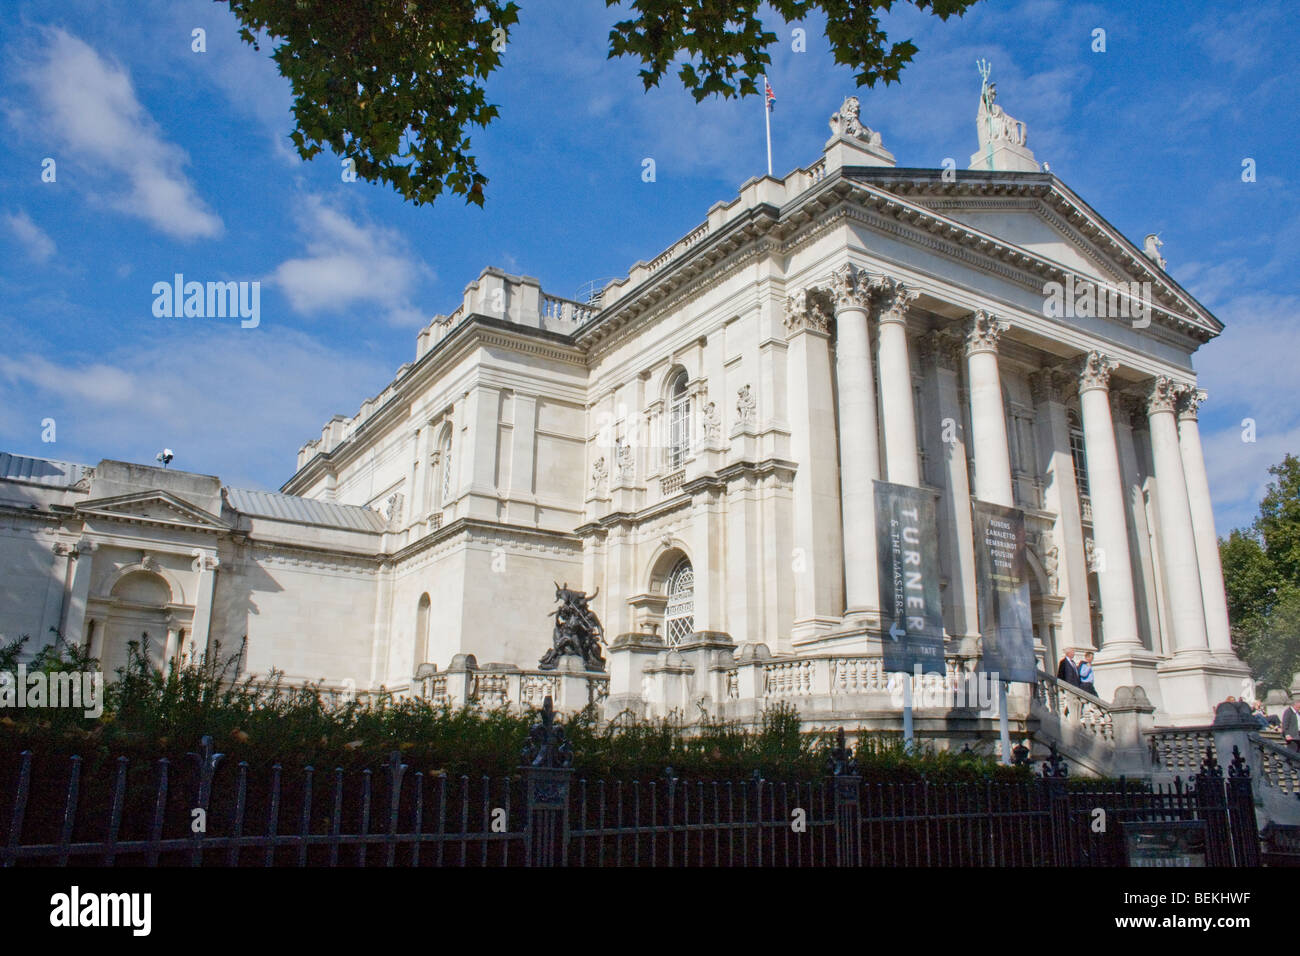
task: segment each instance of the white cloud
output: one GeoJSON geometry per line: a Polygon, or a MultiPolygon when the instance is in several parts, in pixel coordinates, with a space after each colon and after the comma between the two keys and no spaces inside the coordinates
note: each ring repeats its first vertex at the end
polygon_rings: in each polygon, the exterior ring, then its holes
{"type": "Polygon", "coordinates": [[[289,259],[279,265],[267,281],[283,291],[295,311],[304,314],[353,310],[362,305],[377,305],[389,322],[398,326],[424,322],[423,313],[411,304],[417,282],[430,276],[428,268],[411,254],[399,233],[368,223],[358,223],[314,195],[306,200],[299,214],[301,232],[307,237],[305,256],[289,259]]]}
{"type": "Polygon", "coordinates": [[[165,139],[160,128],[137,98],[130,76],[124,68],[104,58],[85,42],[58,28],[42,30],[42,41],[27,51],[25,62],[19,68],[20,79],[32,90],[35,111],[17,111],[10,119],[30,130],[40,129],[51,135],[58,159],[62,151],[96,174],[91,177],[111,207],[140,218],[168,236],[184,240],[217,237],[224,231],[221,219],[206,205],[182,169],[189,160],[184,150],[165,139]]]}
{"type": "MultiPolygon", "coordinates": [[[[1300,296],[1249,291],[1227,301],[1215,311],[1225,323],[1225,332],[1196,356],[1199,383],[1210,395],[1201,415],[1205,457],[1219,534],[1250,523],[1270,478],[1266,470],[1288,454],[1300,451],[1300,388],[1296,376],[1296,358],[1300,353],[1300,296]],[[1249,417],[1255,424],[1255,442],[1243,442],[1241,421],[1249,417]]],[[[1238,286],[1246,273],[1244,263],[1238,263],[1238,286]]]]}
{"type": "Polygon", "coordinates": [[[1236,424],[1203,436],[1203,448],[1214,507],[1216,528],[1219,535],[1225,536],[1233,529],[1248,526],[1258,514],[1258,505],[1272,479],[1268,472],[1269,467],[1280,463],[1288,453],[1295,454],[1300,447],[1300,424],[1292,422],[1289,426],[1275,430],[1271,422],[1257,423],[1256,442],[1250,443],[1242,441],[1242,429],[1236,424]]]}
{"type": "Polygon", "coordinates": [[[55,242],[40,227],[36,225],[25,211],[19,210],[18,212],[6,214],[4,220],[10,230],[23,246],[28,256],[37,262],[46,262],[57,252],[55,242]]]}
{"type": "Polygon", "coordinates": [[[363,399],[377,392],[393,375],[390,365],[357,354],[355,348],[334,349],[290,328],[241,330],[237,323],[223,326],[166,320],[146,345],[132,344],[107,355],[51,361],[33,352],[0,357],[0,390],[14,415],[0,418],[0,446],[8,450],[93,464],[103,457],[149,462],[164,445],[177,451],[174,467],[219,476],[233,485],[276,486],[295,471],[297,448],[319,434],[320,427],[334,413],[354,414],[363,399]],[[53,416],[59,428],[57,445],[40,445],[30,424],[53,416]],[[319,384],[330,382],[327,395],[319,384]]]}

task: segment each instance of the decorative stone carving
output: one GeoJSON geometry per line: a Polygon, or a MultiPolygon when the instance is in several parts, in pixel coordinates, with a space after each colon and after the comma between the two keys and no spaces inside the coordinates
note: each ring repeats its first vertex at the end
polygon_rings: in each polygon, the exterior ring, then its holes
{"type": "Polygon", "coordinates": [[[220,565],[220,559],[214,552],[210,552],[199,548],[194,548],[191,552],[192,558],[191,569],[196,573],[201,573],[208,570],[216,570],[220,565]]]}
{"type": "Polygon", "coordinates": [[[867,309],[870,304],[871,292],[868,274],[857,269],[852,264],[846,263],[830,273],[829,290],[836,311],[850,308],[867,309]]]}
{"type": "Polygon", "coordinates": [[[714,402],[710,401],[705,404],[703,411],[703,428],[706,441],[714,441],[718,439],[721,427],[720,414],[714,402]]]}
{"type": "Polygon", "coordinates": [[[398,525],[402,519],[404,498],[403,494],[399,492],[395,492],[387,498],[383,512],[391,528],[392,527],[398,525]]]}
{"type": "Polygon", "coordinates": [[[966,346],[968,354],[983,351],[996,352],[1001,334],[1009,329],[1009,323],[984,310],[976,310],[968,320],[965,327],[966,335],[966,346]]]}
{"type": "Polygon", "coordinates": [[[751,390],[751,386],[747,384],[738,389],[737,409],[738,421],[741,425],[753,423],[756,412],[756,402],[751,390]]]}
{"type": "Polygon", "coordinates": [[[801,289],[787,299],[784,324],[788,337],[807,329],[829,335],[830,329],[831,310],[829,301],[830,297],[825,291],[813,289],[801,289]]]}
{"type": "Polygon", "coordinates": [[[1155,379],[1147,400],[1148,415],[1164,412],[1173,412],[1177,410],[1181,394],[1186,387],[1167,376],[1160,376],[1155,379]]]}
{"type": "Polygon", "coordinates": [[[1181,394],[1177,412],[1179,420],[1186,420],[1197,421],[1199,405],[1207,399],[1207,393],[1203,390],[1188,386],[1181,394]]]}
{"type": "Polygon", "coordinates": [[[1087,567],[1090,573],[1101,571],[1101,562],[1098,550],[1093,539],[1090,538],[1085,541],[1085,552],[1087,567]]]}
{"type": "Polygon", "coordinates": [[[847,96],[843,102],[839,110],[830,117],[829,124],[832,134],[860,139],[870,145],[878,147],[882,145],[881,134],[864,125],[860,119],[860,102],[856,96],[847,96]]]}
{"type": "Polygon", "coordinates": [[[603,455],[597,458],[593,464],[592,471],[592,490],[599,492],[606,481],[608,476],[608,471],[605,458],[603,455]]]}
{"type": "Polygon", "coordinates": [[[911,290],[901,281],[887,276],[878,276],[871,279],[870,285],[879,310],[878,322],[904,322],[907,310],[915,299],[919,296],[919,292],[911,290]]]}
{"type": "Polygon", "coordinates": [[[154,556],[143,552],[140,564],[143,569],[153,572],[158,572],[161,568],[160,564],[154,556]]]}
{"type": "Polygon", "coordinates": [[[1079,373],[1079,391],[1083,392],[1091,389],[1108,389],[1111,374],[1118,365],[1099,351],[1095,350],[1088,353],[1081,365],[1079,373]]]}
{"type": "Polygon", "coordinates": [[[1145,256],[1163,270],[1166,265],[1166,259],[1160,254],[1159,249],[1163,246],[1163,242],[1159,238],[1158,234],[1148,234],[1144,239],[1144,246],[1143,251],[1145,256]]]}
{"type": "Polygon", "coordinates": [[[617,465],[619,473],[619,480],[624,483],[632,482],[634,472],[634,462],[631,446],[620,439],[616,451],[617,465]]]}
{"type": "Polygon", "coordinates": [[[1051,594],[1059,594],[1059,549],[1056,545],[1052,545],[1045,554],[1042,562],[1048,581],[1048,589],[1051,594]]]}
{"type": "Polygon", "coordinates": [[[95,475],[95,469],[92,467],[86,467],[83,471],[82,477],[70,487],[72,490],[80,492],[90,492],[91,482],[95,475]]]}

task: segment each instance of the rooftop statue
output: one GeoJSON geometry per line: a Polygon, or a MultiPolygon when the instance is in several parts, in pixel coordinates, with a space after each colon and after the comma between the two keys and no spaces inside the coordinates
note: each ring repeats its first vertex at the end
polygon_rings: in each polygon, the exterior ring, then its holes
{"type": "Polygon", "coordinates": [[[882,145],[881,134],[863,125],[860,120],[860,104],[857,96],[849,96],[843,102],[839,111],[832,115],[829,124],[833,134],[861,139],[870,145],[878,147],[882,145]]]}
{"type": "Polygon", "coordinates": [[[977,64],[982,80],[978,118],[979,143],[981,147],[994,143],[1003,142],[1018,146],[1026,146],[1027,134],[1025,123],[1014,119],[996,103],[996,84],[987,81],[992,68],[986,60],[979,60],[977,64]]]}
{"type": "Polygon", "coordinates": [[[1163,246],[1163,242],[1159,238],[1158,234],[1148,234],[1144,240],[1144,254],[1161,269],[1166,268],[1166,259],[1160,254],[1159,249],[1163,246]]]}

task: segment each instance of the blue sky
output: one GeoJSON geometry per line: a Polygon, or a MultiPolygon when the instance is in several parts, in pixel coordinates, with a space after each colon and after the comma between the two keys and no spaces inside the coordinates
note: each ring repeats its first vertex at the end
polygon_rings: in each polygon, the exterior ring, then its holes
{"type": "MultiPolygon", "coordinates": [[[[486,83],[501,119],[472,139],[488,184],[485,210],[446,196],[433,206],[413,207],[382,186],[342,182],[338,160],[327,153],[306,164],[290,151],[289,91],[267,54],[244,46],[225,4],[202,0],[19,1],[0,10],[0,117],[6,144],[0,167],[0,450],[91,463],[107,456],[148,462],[163,445],[176,451],[175,467],[221,476],[228,484],[275,489],[293,472],[297,450],[333,413],[352,414],[414,356],[415,332],[435,314],[449,312],[486,264],[538,277],[547,291],[572,297],[590,279],[621,275],[683,235],[764,166],[762,107],[757,99],[697,104],[672,81],[645,94],[632,61],[606,59],[608,27],[620,14],[597,0],[525,0],[500,68],[486,83]],[[260,280],[261,326],[242,330],[237,320],[154,318],[152,286],[178,272],[196,280],[260,280]],[[190,51],[194,28],[206,29],[207,52],[190,51]],[[57,182],[40,180],[45,157],[57,161],[57,182]],[[655,159],[656,182],[642,182],[642,160],[655,159]],[[46,418],[56,420],[56,442],[41,441],[46,418]]],[[[1294,178],[1300,28],[1284,3],[987,2],[947,24],[901,7],[885,19],[892,39],[912,38],[921,51],[897,85],[862,91],[863,115],[903,166],[937,167],[949,156],[963,169],[976,146],[977,58],[991,60],[1001,103],[1026,124],[1035,155],[1132,240],[1159,231],[1172,275],[1226,323],[1227,331],[1195,356],[1202,386],[1211,394],[1200,415],[1220,534],[1251,519],[1273,463],[1300,449],[1300,215],[1294,178]],[[1243,418],[1256,420],[1256,442],[1242,442],[1243,418]],[[1256,182],[1241,182],[1244,158],[1255,160],[1256,182]],[[1092,52],[1092,32],[1106,30],[1106,52],[1092,52]]],[[[778,175],[816,160],[827,134],[826,118],[854,88],[850,70],[834,66],[818,20],[807,20],[807,52],[792,52],[789,27],[768,16],[780,40],[773,48],[773,161],[778,175]]]]}

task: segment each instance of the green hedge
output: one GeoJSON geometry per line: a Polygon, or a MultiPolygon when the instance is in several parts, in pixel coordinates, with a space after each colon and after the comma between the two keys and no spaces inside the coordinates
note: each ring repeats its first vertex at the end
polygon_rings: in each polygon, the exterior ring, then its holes
{"type": "MultiPolygon", "coordinates": [[[[128,664],[108,686],[103,717],[91,720],[74,710],[13,710],[0,717],[0,754],[29,749],[45,758],[79,753],[92,769],[122,755],[132,759],[183,758],[207,734],[230,762],[247,761],[252,769],[272,766],[358,769],[380,766],[395,749],[413,770],[472,776],[513,774],[535,713],[506,708],[483,710],[381,696],[334,705],[315,687],[284,687],[273,674],[268,689],[230,680],[240,655],[222,661],[218,652],[205,664],[173,667],[161,674],[148,662],[147,649],[131,644],[128,664]]],[[[591,710],[563,721],[581,777],[658,778],[669,766],[679,778],[715,780],[749,778],[756,771],[769,780],[806,780],[822,776],[829,741],[825,735],[804,732],[793,708],[777,706],[764,713],[756,729],[722,721],[688,728],[672,720],[630,720],[626,714],[603,724],[591,710]]],[[[989,757],[950,752],[906,753],[896,734],[867,737],[857,751],[862,775],[872,781],[1025,779],[1030,771],[1002,766],[989,757]]],[[[28,672],[95,669],[98,663],[59,642],[28,665],[28,672]]],[[[13,670],[23,640],[0,648],[0,670],[13,670]]]]}

